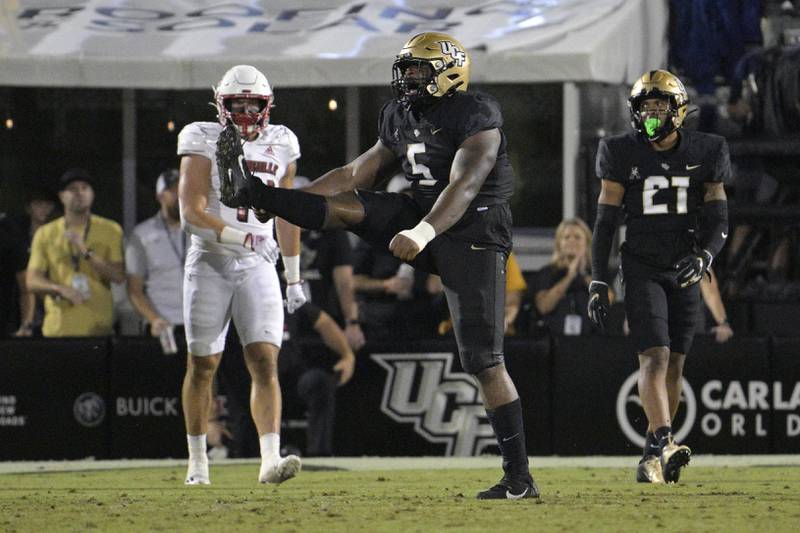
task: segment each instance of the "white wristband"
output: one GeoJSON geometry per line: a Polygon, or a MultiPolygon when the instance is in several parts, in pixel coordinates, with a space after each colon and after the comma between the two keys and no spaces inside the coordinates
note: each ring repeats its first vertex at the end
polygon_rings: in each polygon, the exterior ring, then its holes
{"type": "Polygon", "coordinates": [[[300,281],[300,258],[299,254],[294,256],[284,256],[283,261],[285,269],[285,276],[288,284],[292,284],[300,281]]]}
{"type": "Polygon", "coordinates": [[[432,225],[423,220],[422,220],[412,229],[399,232],[402,235],[412,240],[418,247],[420,251],[432,240],[436,237],[436,232],[432,225]]]}
{"type": "Polygon", "coordinates": [[[219,238],[219,242],[225,244],[235,244],[239,245],[244,246],[248,233],[242,231],[229,226],[225,226],[220,233],[219,238]]]}

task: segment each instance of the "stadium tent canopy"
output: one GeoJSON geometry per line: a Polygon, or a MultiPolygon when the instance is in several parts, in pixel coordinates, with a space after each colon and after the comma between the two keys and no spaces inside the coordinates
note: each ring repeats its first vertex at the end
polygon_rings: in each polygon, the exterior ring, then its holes
{"type": "Polygon", "coordinates": [[[664,64],[667,0],[522,0],[502,1],[416,0],[340,1],[284,0],[227,2],[176,0],[21,0],[0,4],[0,85],[185,89],[209,87],[231,64],[248,63],[259,67],[282,86],[302,87],[387,84],[391,75],[390,62],[408,36],[427,30],[448,32],[460,39],[472,54],[475,82],[589,82],[630,83],[645,70],[664,64]]]}

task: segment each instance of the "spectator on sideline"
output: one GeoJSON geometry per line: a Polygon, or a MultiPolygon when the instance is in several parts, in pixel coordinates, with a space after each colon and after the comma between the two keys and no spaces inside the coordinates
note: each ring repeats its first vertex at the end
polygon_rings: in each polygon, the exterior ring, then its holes
{"type": "Polygon", "coordinates": [[[0,302],[4,302],[0,309],[0,338],[6,338],[12,335],[18,336],[23,329],[20,325],[20,316],[28,313],[26,306],[27,300],[25,296],[25,279],[26,258],[24,240],[17,227],[5,213],[0,213],[0,302]]]}
{"type": "MultiPolygon", "coordinates": [[[[358,350],[366,343],[359,319],[359,312],[355,294],[353,270],[353,251],[350,239],[344,230],[324,232],[305,230],[301,232],[302,251],[301,276],[306,283],[304,288],[308,290],[312,301],[337,321],[342,328],[352,349],[358,350]]],[[[307,177],[296,176],[294,180],[294,189],[306,186],[311,182],[307,177]]]]}
{"type": "Polygon", "coordinates": [[[128,282],[127,291],[132,305],[147,323],[151,335],[156,338],[167,328],[183,325],[183,284],[184,268],[187,246],[187,234],[181,229],[178,196],[179,172],[173,168],[160,173],[156,183],[156,195],[160,208],[157,214],[136,226],[128,242],[125,255],[128,282]]]}
{"type": "Polygon", "coordinates": [[[556,229],[553,252],[550,263],[537,272],[534,299],[535,309],[553,335],[577,335],[588,334],[596,330],[585,314],[589,298],[588,289],[591,278],[589,270],[591,263],[591,230],[580,217],[562,221],[556,229]]]}
{"type": "Polygon", "coordinates": [[[122,253],[122,229],[116,222],[90,213],[95,196],[91,176],[84,169],[70,169],[61,176],[59,198],[64,207],[64,215],[39,228],[34,235],[26,278],[28,289],[45,297],[45,313],[42,331],[45,337],[96,336],[112,334],[113,306],[110,283],[124,281],[124,266],[122,253]]]}
{"type": "Polygon", "coordinates": [[[700,284],[701,295],[706,307],[714,322],[710,328],[706,327],[706,330],[715,337],[716,342],[720,343],[724,343],[733,337],[734,333],[728,321],[726,309],[722,300],[717,277],[712,268],[708,270],[710,276],[704,276],[700,284]]]}
{"type": "Polygon", "coordinates": [[[351,380],[355,366],[355,357],[342,330],[326,312],[309,301],[287,319],[286,332],[288,336],[281,352],[280,363],[280,379],[286,391],[286,406],[290,405],[293,400],[298,400],[307,408],[306,456],[333,456],[333,441],[336,412],[336,389],[351,380]],[[303,338],[311,337],[317,334],[326,347],[302,342],[303,338]],[[335,360],[330,356],[335,353],[335,360]]]}
{"type": "MultiPolygon", "coordinates": [[[[28,196],[25,208],[25,214],[18,219],[19,230],[24,244],[24,262],[26,266],[29,258],[32,240],[37,229],[53,219],[57,212],[57,198],[52,192],[41,188],[34,188],[28,196]]],[[[13,336],[20,337],[29,337],[35,334],[41,334],[41,328],[44,315],[44,308],[42,299],[37,299],[33,292],[29,291],[24,283],[25,277],[24,269],[20,274],[22,282],[20,286],[20,326],[13,336]]]]}

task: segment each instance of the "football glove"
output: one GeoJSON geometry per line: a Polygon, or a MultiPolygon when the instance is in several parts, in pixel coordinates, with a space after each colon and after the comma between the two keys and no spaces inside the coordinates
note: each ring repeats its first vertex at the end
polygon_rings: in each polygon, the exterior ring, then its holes
{"type": "Polygon", "coordinates": [[[686,288],[700,281],[712,263],[713,257],[707,250],[698,250],[700,251],[687,255],[676,263],[673,268],[678,271],[677,282],[681,288],[686,288]]]}
{"type": "Polygon", "coordinates": [[[286,290],[286,307],[289,314],[291,314],[302,306],[306,301],[306,297],[303,288],[303,281],[287,285],[286,290]]]}
{"type": "Polygon", "coordinates": [[[592,281],[589,286],[589,299],[587,312],[590,319],[595,325],[601,333],[605,333],[607,328],[608,315],[610,303],[609,301],[608,286],[606,283],[599,281],[592,281]]]}
{"type": "Polygon", "coordinates": [[[280,250],[278,244],[270,237],[266,235],[253,235],[250,239],[249,245],[252,250],[260,255],[270,263],[275,264],[277,260],[280,250]]]}
{"type": "Polygon", "coordinates": [[[248,208],[248,182],[253,176],[248,168],[244,157],[242,143],[238,129],[233,124],[229,124],[221,131],[216,144],[216,155],[217,165],[220,182],[220,202],[229,207],[235,208],[244,206],[248,208]]]}

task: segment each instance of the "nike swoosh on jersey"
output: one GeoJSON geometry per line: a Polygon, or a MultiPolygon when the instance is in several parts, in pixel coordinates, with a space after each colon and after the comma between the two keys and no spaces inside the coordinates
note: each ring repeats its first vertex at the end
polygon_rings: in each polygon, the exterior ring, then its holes
{"type": "Polygon", "coordinates": [[[698,168],[703,164],[692,165],[688,165],[687,163],[686,168],[686,170],[693,170],[698,168]]]}
{"type": "Polygon", "coordinates": [[[728,235],[726,232],[722,232],[721,235],[723,239],[727,239],[728,235]]]}
{"type": "Polygon", "coordinates": [[[431,132],[432,135],[435,135],[443,129],[441,128],[437,128],[439,129],[432,129],[431,132]]]}
{"type": "Polygon", "coordinates": [[[479,251],[481,250],[485,250],[488,248],[475,246],[473,243],[470,248],[471,250],[475,250],[479,251]]]}

